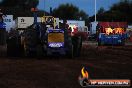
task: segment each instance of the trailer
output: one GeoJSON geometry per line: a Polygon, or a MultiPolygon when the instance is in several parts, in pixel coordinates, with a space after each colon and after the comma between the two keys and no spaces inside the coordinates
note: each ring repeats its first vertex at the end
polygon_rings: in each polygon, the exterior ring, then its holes
{"type": "Polygon", "coordinates": [[[125,44],[126,34],[127,22],[99,22],[97,25],[97,29],[96,30],[98,38],[97,41],[98,39],[98,43],[99,47],[101,45],[124,45],[125,44]]]}

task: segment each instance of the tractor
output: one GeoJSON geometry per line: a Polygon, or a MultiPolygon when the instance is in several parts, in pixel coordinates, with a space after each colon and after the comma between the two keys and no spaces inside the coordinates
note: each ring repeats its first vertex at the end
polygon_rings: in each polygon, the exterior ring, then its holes
{"type": "MultiPolygon", "coordinates": [[[[52,16],[45,16],[41,17],[41,22],[37,22],[37,10],[33,8],[32,11],[34,14],[34,23],[28,27],[20,34],[17,32],[15,37],[14,38],[16,39],[14,43],[18,45],[15,45],[14,45],[17,52],[18,50],[20,54],[27,57],[42,57],[56,55],[64,55],[70,57],[79,56],[80,54],[82,43],[82,38],[79,36],[74,36],[70,35],[68,27],[64,26],[67,24],[61,24],[61,27],[57,26],[55,22],[56,19],[52,16]],[[16,48],[16,46],[20,47],[18,48],[16,48]]],[[[11,51],[13,50],[13,47],[9,47],[12,48],[11,51]]],[[[9,42],[8,45],[9,46],[10,46],[9,42]]],[[[10,50],[9,48],[9,52],[10,54],[10,50]]],[[[9,41],[11,40],[12,41],[10,38],[9,41]]]]}
{"type": "Polygon", "coordinates": [[[42,56],[60,55],[65,55],[69,57],[79,56],[80,54],[82,44],[82,40],[80,36],[71,36],[69,33],[69,29],[65,27],[65,24],[61,24],[64,26],[60,27],[57,26],[59,25],[55,25],[56,23],[55,18],[52,16],[43,16],[42,18],[42,22],[40,23],[37,22],[37,15],[35,9],[34,12],[34,23],[24,31],[23,40],[24,52],[25,56],[32,56],[36,55],[37,57],[42,56]]]}

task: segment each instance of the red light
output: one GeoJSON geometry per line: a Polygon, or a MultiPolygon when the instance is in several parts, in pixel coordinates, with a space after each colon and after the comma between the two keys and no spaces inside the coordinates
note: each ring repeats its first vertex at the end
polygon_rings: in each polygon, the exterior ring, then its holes
{"type": "Polygon", "coordinates": [[[31,11],[34,12],[38,11],[38,9],[36,8],[31,8],[31,11]]]}

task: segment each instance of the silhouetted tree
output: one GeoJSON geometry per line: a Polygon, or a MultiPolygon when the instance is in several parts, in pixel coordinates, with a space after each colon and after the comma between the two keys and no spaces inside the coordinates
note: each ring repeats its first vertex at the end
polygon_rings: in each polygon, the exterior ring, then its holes
{"type": "Polygon", "coordinates": [[[71,4],[64,4],[60,5],[57,9],[56,7],[53,11],[53,15],[56,17],[59,17],[61,19],[66,19],[69,20],[67,19],[72,20],[84,20],[88,19],[88,15],[82,10],[81,11],[78,9],[79,8],[71,4]]]}
{"type": "Polygon", "coordinates": [[[37,6],[39,2],[39,0],[3,0],[0,4],[1,7],[16,7],[20,9],[24,9],[22,10],[26,9],[24,10],[30,10],[32,8],[37,6]]]}
{"type": "MultiPolygon", "coordinates": [[[[121,0],[121,1],[115,4],[111,7],[110,6],[110,10],[103,12],[104,11],[100,9],[97,14],[97,21],[125,21],[129,23],[130,25],[132,22],[132,0],[121,0]]],[[[92,16],[91,18],[90,16],[90,21],[94,21],[94,16],[92,16]]]]}
{"type": "MultiPolygon", "coordinates": [[[[33,8],[37,7],[38,3],[39,5],[39,0],[4,0],[0,2],[0,8],[2,9],[5,14],[10,14],[14,15],[15,18],[19,16],[24,16],[22,17],[27,16],[33,16],[33,13],[31,12],[31,8],[33,8]]],[[[38,15],[41,16],[43,16],[44,15],[44,11],[40,10],[42,11],[38,11],[38,15]]],[[[45,13],[48,14],[46,11],[45,13]]]]}
{"type": "Polygon", "coordinates": [[[97,14],[103,14],[105,11],[106,10],[102,7],[98,10],[97,14]]]}

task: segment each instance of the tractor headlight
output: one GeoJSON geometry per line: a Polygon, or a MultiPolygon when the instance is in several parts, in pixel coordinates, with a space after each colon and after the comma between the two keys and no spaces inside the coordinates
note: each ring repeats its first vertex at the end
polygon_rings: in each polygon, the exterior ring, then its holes
{"type": "Polygon", "coordinates": [[[62,47],[63,47],[63,44],[61,43],[49,43],[49,47],[57,48],[62,47]]]}

